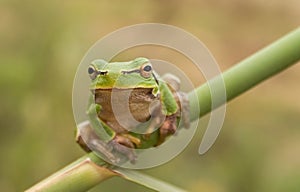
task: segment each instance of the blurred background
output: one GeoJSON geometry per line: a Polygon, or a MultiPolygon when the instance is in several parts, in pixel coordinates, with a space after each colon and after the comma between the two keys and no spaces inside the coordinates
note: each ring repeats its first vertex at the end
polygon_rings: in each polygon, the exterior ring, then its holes
{"type": "MultiPolygon", "coordinates": [[[[76,69],[85,53],[98,39],[111,32],[122,27],[143,22],[155,22],[175,25],[193,34],[204,42],[215,57],[223,72],[239,61],[299,26],[300,4],[299,0],[247,1],[234,0],[228,1],[222,0],[200,1],[187,0],[183,2],[178,0],[169,1],[151,0],[126,2],[122,1],[74,1],[0,0],[0,85],[1,89],[0,100],[0,149],[1,153],[0,164],[0,191],[22,191],[83,155],[84,153],[74,141],[75,124],[72,111],[72,85],[76,69]]],[[[300,191],[300,117],[299,86],[300,68],[298,64],[256,87],[228,104],[224,126],[213,148],[203,156],[199,156],[197,152],[208,117],[203,118],[196,135],[186,150],[172,161],[162,166],[144,171],[146,173],[179,186],[190,191],[231,192],[272,191],[300,191]]],[[[152,191],[119,178],[114,178],[106,181],[90,191],[152,191]]],[[[178,62],[184,67],[180,57],[169,56],[167,52],[159,52],[164,59],[178,62]]],[[[191,78],[197,82],[197,77],[190,71],[191,78]]],[[[154,56],[160,50],[153,49],[154,56]]],[[[126,53],[119,57],[127,58],[126,53]]],[[[200,81],[197,86],[205,81],[200,81]]]]}

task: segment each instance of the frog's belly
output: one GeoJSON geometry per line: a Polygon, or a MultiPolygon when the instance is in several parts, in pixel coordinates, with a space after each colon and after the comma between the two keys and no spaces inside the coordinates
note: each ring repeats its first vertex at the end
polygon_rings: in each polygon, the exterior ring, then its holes
{"type": "Polygon", "coordinates": [[[101,110],[99,116],[99,118],[112,128],[112,129],[118,133],[123,133],[135,128],[142,123],[147,122],[150,118],[150,108],[155,100],[157,105],[159,99],[152,94],[152,89],[142,88],[136,88],[134,89],[107,89],[95,90],[95,103],[100,104],[101,106],[101,110]]]}

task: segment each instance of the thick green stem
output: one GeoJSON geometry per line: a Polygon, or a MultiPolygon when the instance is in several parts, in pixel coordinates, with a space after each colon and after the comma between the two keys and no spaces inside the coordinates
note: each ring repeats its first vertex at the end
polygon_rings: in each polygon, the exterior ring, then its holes
{"type": "Polygon", "coordinates": [[[86,191],[100,182],[118,174],[109,169],[105,167],[106,163],[99,158],[93,153],[89,153],[68,166],[59,171],[26,191],[27,192],[55,192],[64,191],[73,192],[86,191]]]}
{"type": "MultiPolygon", "coordinates": [[[[196,89],[194,94],[190,93],[189,97],[191,109],[191,120],[194,120],[208,113],[215,108],[236,97],[242,93],[248,90],[257,84],[285,69],[300,60],[300,28],[297,29],[271,45],[265,48],[239,63],[235,66],[212,80],[196,89]],[[221,98],[212,105],[211,104],[212,98],[209,87],[214,86],[218,87],[224,80],[227,99],[221,98]],[[201,109],[199,113],[195,106],[200,106],[201,109]]],[[[67,167],[29,189],[28,191],[65,191],[74,192],[85,191],[106,179],[119,174],[111,170],[101,166],[103,162],[92,154],[88,154],[67,167]]]]}
{"type": "Polygon", "coordinates": [[[189,98],[191,107],[191,120],[194,120],[208,113],[213,109],[232,99],[268,78],[282,71],[290,66],[300,60],[300,28],[297,29],[288,34],[277,41],[256,53],[242,61],[219,76],[199,87],[195,90],[196,94],[189,94],[189,98]],[[219,87],[220,89],[214,91],[223,91],[222,87],[217,85],[221,85],[224,80],[227,99],[221,98],[214,102],[214,106],[212,107],[210,86],[219,87]],[[196,111],[199,111],[193,106],[200,106],[200,114],[196,111]],[[196,95],[199,97],[194,97],[196,95]]]}

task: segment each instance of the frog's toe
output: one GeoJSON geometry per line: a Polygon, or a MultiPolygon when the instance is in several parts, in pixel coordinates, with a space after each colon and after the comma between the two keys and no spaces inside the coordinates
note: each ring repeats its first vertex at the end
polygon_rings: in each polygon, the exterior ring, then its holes
{"type": "Polygon", "coordinates": [[[89,147],[95,152],[102,157],[106,159],[115,164],[120,162],[120,158],[116,156],[112,152],[112,147],[106,143],[100,140],[99,140],[94,139],[89,142],[89,147]]]}
{"type": "Polygon", "coordinates": [[[124,137],[128,139],[124,142],[128,143],[129,144],[124,144],[127,146],[132,148],[136,148],[135,147],[140,145],[141,144],[141,140],[140,139],[129,134],[122,134],[120,135],[124,137]],[[136,146],[131,145],[133,144],[136,146]]]}
{"type": "Polygon", "coordinates": [[[133,148],[135,147],[133,143],[132,143],[130,139],[122,135],[116,135],[116,136],[113,140],[120,144],[129,148],[133,148]]]}

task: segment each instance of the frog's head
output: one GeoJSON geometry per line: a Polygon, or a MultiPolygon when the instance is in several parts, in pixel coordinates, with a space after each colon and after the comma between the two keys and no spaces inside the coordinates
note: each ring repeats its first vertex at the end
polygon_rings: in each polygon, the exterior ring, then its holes
{"type": "Polygon", "coordinates": [[[154,72],[151,64],[147,58],[137,58],[133,60],[128,62],[115,62],[109,63],[103,60],[94,60],[90,65],[88,69],[88,73],[92,81],[91,85],[91,89],[110,89],[115,88],[120,89],[143,88],[149,88],[158,89],[158,83],[155,72],[154,72]]]}

